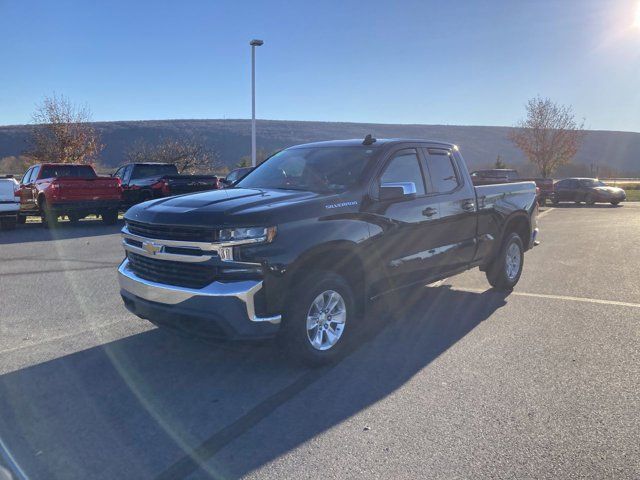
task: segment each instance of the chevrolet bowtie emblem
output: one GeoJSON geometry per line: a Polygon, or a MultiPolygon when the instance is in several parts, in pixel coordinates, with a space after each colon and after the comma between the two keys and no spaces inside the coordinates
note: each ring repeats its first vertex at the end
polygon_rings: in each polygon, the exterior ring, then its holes
{"type": "Polygon", "coordinates": [[[162,245],[157,244],[153,242],[142,242],[142,248],[149,253],[149,254],[154,255],[158,253],[162,250],[162,245]]]}

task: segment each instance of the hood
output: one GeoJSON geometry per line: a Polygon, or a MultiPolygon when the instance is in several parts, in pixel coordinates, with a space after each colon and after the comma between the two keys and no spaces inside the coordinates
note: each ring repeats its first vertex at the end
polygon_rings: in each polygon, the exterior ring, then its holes
{"type": "Polygon", "coordinates": [[[331,195],[300,191],[241,188],[231,188],[177,196],[144,202],[129,209],[125,215],[127,220],[168,225],[201,226],[231,226],[274,225],[279,222],[314,216],[325,210],[324,205],[337,195],[331,195]]]}

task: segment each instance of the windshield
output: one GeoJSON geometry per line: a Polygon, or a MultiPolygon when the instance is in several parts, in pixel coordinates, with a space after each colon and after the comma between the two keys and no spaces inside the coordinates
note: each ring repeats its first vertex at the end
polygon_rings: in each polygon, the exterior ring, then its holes
{"type": "Polygon", "coordinates": [[[156,177],[168,175],[177,175],[178,173],[176,166],[172,164],[168,164],[164,165],[136,165],[132,175],[132,179],[135,179],[151,177],[156,177]]]}
{"type": "Polygon", "coordinates": [[[67,165],[50,165],[43,167],[40,176],[41,179],[50,178],[73,177],[78,178],[96,178],[97,176],[93,168],[89,166],[67,165]]]}
{"type": "Polygon", "coordinates": [[[236,186],[246,188],[264,188],[311,191],[318,192],[337,192],[346,190],[355,184],[360,180],[364,168],[373,155],[374,149],[364,146],[353,147],[316,147],[288,149],[278,153],[270,158],[239,182],[236,186]]]}
{"type": "Polygon", "coordinates": [[[588,187],[603,187],[607,185],[603,182],[599,180],[591,179],[583,179],[585,180],[580,180],[580,184],[583,186],[588,187]]]}

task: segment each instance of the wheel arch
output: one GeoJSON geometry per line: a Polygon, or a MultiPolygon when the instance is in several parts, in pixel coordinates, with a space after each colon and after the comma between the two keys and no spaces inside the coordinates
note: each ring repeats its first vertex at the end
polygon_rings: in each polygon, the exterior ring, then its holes
{"type": "Polygon", "coordinates": [[[287,273],[288,280],[287,285],[287,291],[289,295],[293,294],[296,285],[299,285],[301,281],[311,273],[319,271],[328,271],[337,273],[345,279],[353,291],[359,313],[364,312],[367,288],[364,262],[359,253],[355,243],[348,241],[334,241],[316,247],[305,252],[299,256],[294,265],[287,273]]]}
{"type": "Polygon", "coordinates": [[[500,246],[508,234],[513,232],[517,233],[520,237],[525,250],[530,249],[531,231],[531,221],[529,215],[524,211],[518,211],[513,213],[508,217],[505,220],[500,240],[500,246]]]}

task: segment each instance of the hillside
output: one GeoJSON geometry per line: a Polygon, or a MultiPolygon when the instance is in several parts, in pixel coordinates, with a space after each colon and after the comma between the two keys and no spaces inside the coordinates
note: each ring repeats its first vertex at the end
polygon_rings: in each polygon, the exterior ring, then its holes
{"type": "MultiPolygon", "coordinates": [[[[499,154],[509,166],[523,165],[524,161],[522,155],[510,142],[507,137],[508,127],[435,125],[410,125],[258,120],[258,147],[268,152],[299,143],[332,139],[359,138],[370,132],[379,138],[386,137],[428,138],[448,141],[458,144],[471,168],[477,168],[491,164],[499,154]]],[[[250,154],[250,120],[164,120],[160,121],[137,121],[95,122],[95,127],[100,132],[105,148],[102,154],[102,162],[107,168],[121,164],[125,150],[136,141],[158,142],[161,138],[187,136],[193,137],[218,151],[223,162],[229,166],[235,165],[241,157],[250,154]]],[[[616,170],[618,174],[640,175],[640,133],[605,131],[589,131],[575,163],[588,166],[596,163],[616,170]]],[[[0,127],[0,158],[19,154],[25,150],[29,133],[29,125],[0,127]]]]}

